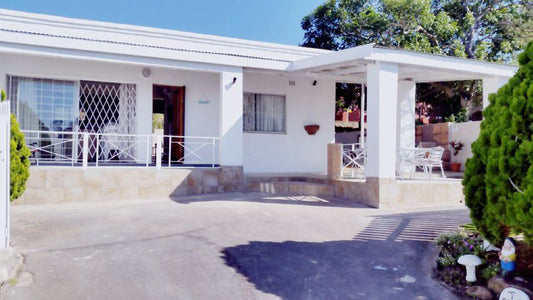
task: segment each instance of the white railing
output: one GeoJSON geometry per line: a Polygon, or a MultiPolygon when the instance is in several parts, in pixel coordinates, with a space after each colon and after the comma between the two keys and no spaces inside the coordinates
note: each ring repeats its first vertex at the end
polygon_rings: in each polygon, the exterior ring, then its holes
{"type": "Polygon", "coordinates": [[[119,166],[135,166],[176,168],[181,167],[216,167],[218,163],[218,151],[219,137],[211,137],[181,136],[159,135],[145,135],[81,132],[33,131],[23,130],[26,137],[26,141],[31,151],[30,161],[32,165],[66,165],[86,167],[119,166]]]}
{"type": "Polygon", "coordinates": [[[366,149],[361,147],[361,144],[357,143],[350,144],[342,144],[342,176],[346,178],[363,179],[366,177],[365,171],[366,169],[366,149]]]}

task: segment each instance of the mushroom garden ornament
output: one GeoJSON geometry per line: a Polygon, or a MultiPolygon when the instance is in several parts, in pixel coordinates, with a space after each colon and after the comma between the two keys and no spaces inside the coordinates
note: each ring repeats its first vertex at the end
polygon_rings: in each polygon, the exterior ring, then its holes
{"type": "Polygon", "coordinates": [[[480,258],[474,255],[470,254],[466,255],[464,255],[460,257],[459,256],[458,263],[465,266],[466,268],[466,281],[470,282],[474,282],[478,279],[476,279],[476,274],[475,270],[476,266],[481,264],[482,263],[480,258]]]}

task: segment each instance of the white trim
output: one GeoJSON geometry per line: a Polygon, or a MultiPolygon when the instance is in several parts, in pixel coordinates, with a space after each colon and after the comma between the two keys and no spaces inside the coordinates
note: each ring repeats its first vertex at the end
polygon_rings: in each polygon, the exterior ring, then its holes
{"type": "Polygon", "coordinates": [[[44,27],[61,27],[68,30],[77,30],[80,32],[86,32],[79,37],[88,37],[87,31],[96,31],[104,33],[127,34],[137,36],[143,36],[153,38],[163,38],[184,41],[191,41],[214,45],[237,47],[245,49],[262,50],[267,50],[282,53],[289,53],[301,55],[315,55],[330,52],[332,52],[328,50],[287,45],[234,38],[172,30],[141,26],[81,19],[71,18],[42,14],[31,13],[4,9],[0,9],[0,22],[4,21],[9,22],[24,23],[26,27],[34,26],[33,28],[44,27]]]}
{"type": "Polygon", "coordinates": [[[516,66],[508,65],[455,57],[434,55],[402,50],[397,50],[378,48],[374,48],[372,54],[368,59],[379,61],[432,68],[433,69],[442,69],[461,72],[464,73],[473,73],[497,76],[512,77],[519,67],[516,66]]]}

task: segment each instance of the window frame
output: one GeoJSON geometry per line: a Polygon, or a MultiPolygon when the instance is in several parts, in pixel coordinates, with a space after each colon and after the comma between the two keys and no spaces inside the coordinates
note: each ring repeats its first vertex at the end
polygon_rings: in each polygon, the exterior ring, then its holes
{"type": "MultiPolygon", "coordinates": [[[[244,91],[243,94],[243,133],[254,134],[273,134],[286,135],[287,133],[287,95],[283,94],[268,93],[256,92],[244,91]],[[257,95],[274,96],[279,97],[283,97],[284,101],[283,108],[283,113],[282,120],[284,127],[283,125],[283,130],[279,131],[273,131],[251,130],[246,130],[244,126],[244,117],[245,113],[244,108],[244,99],[246,94],[257,95]]],[[[254,115],[256,114],[255,110],[254,112],[253,111],[254,115]]]]}

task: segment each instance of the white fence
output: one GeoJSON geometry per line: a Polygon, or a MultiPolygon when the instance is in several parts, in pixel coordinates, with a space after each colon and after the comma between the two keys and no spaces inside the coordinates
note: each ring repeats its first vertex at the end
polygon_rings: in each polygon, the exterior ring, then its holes
{"type": "Polygon", "coordinates": [[[351,144],[342,144],[342,176],[345,178],[360,179],[364,179],[366,176],[365,172],[366,168],[366,149],[361,147],[361,145],[357,143],[353,143],[351,144]]]}
{"type": "Polygon", "coordinates": [[[10,192],[10,176],[9,178],[10,167],[10,105],[9,101],[0,102],[0,199],[2,200],[0,204],[0,248],[7,248],[9,245],[9,214],[10,192]]]}
{"type": "Polygon", "coordinates": [[[135,166],[176,168],[181,167],[216,167],[218,163],[218,151],[219,137],[211,137],[180,136],[160,135],[141,135],[83,132],[35,131],[23,130],[27,144],[31,152],[30,161],[32,165],[64,165],[88,167],[115,166],[135,166]]]}

